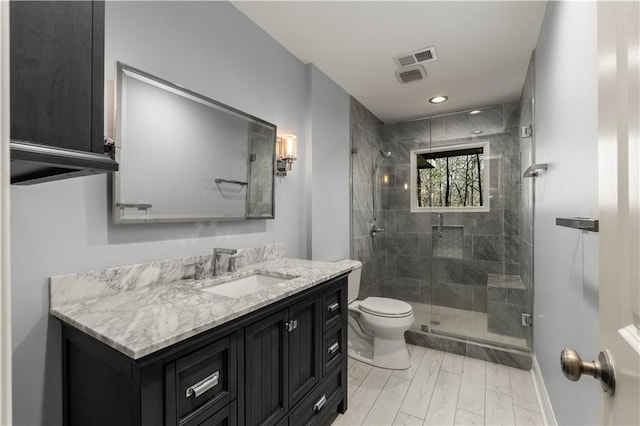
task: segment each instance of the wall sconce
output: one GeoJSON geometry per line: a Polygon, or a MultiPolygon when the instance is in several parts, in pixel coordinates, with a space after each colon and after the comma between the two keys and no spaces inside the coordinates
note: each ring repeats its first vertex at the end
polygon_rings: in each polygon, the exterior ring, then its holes
{"type": "Polygon", "coordinates": [[[276,176],[286,176],[287,172],[291,171],[293,161],[296,160],[297,148],[297,139],[295,135],[284,135],[286,136],[276,138],[276,145],[277,165],[276,176]]]}

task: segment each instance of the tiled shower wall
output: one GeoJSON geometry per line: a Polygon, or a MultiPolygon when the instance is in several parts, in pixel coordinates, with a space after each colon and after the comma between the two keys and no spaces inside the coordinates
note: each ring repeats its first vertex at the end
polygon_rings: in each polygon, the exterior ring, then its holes
{"type": "MultiPolygon", "coordinates": [[[[529,313],[533,313],[533,285],[534,281],[533,272],[533,234],[534,226],[533,222],[534,208],[534,179],[525,177],[522,181],[520,230],[520,259],[521,277],[526,293],[526,309],[529,313]]],[[[533,126],[534,118],[533,114],[534,76],[534,55],[532,55],[524,82],[521,98],[520,121],[521,126],[533,126]]],[[[521,165],[521,172],[525,171],[535,161],[534,148],[534,136],[520,139],[521,165]]],[[[528,346],[533,349],[533,337],[532,328],[528,327],[524,333],[528,346]]]]}
{"type": "MultiPolygon", "coordinates": [[[[385,125],[385,149],[392,152],[392,156],[380,171],[389,176],[388,183],[383,188],[383,215],[385,219],[386,241],[385,277],[378,294],[407,301],[426,303],[481,312],[487,312],[487,274],[520,274],[520,182],[519,139],[519,104],[513,103],[484,109],[482,114],[472,116],[464,112],[408,122],[385,125]],[[461,250],[449,249],[435,251],[434,237],[437,215],[432,213],[411,213],[409,202],[409,155],[411,148],[420,147],[454,145],[466,142],[487,140],[490,144],[490,212],[444,213],[445,236],[458,234],[461,250]],[[472,136],[472,130],[482,130],[482,135],[472,136]]],[[[435,240],[439,244],[445,240],[435,240]]]]}
{"type": "Polygon", "coordinates": [[[380,295],[385,272],[385,237],[384,232],[372,238],[369,233],[374,214],[373,210],[372,189],[376,188],[376,208],[378,217],[377,226],[382,228],[383,219],[381,215],[381,184],[372,182],[372,172],[374,163],[384,145],[382,139],[383,123],[352,96],[350,105],[351,157],[352,170],[351,201],[351,257],[363,263],[360,293],[360,299],[372,295],[380,295]]]}

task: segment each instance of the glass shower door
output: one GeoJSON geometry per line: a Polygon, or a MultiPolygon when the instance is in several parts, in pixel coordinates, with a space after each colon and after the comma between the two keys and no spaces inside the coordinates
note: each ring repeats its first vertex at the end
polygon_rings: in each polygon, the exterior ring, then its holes
{"type": "Polygon", "coordinates": [[[502,346],[527,349],[526,328],[522,326],[522,314],[527,311],[528,295],[520,275],[520,204],[521,184],[518,122],[507,121],[510,114],[518,114],[517,104],[485,108],[478,113],[462,112],[432,118],[430,151],[422,155],[428,167],[424,173],[423,191],[427,196],[421,201],[431,208],[432,261],[431,266],[431,310],[430,329],[433,333],[502,346]]]}

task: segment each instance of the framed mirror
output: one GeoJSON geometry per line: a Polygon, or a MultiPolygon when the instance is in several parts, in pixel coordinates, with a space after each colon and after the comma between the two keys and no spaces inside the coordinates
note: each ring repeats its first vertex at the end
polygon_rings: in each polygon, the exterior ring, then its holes
{"type": "Polygon", "coordinates": [[[193,222],[238,219],[274,219],[274,185],[276,126],[272,124],[177,85],[121,63],[117,63],[117,87],[115,156],[121,168],[114,174],[113,209],[114,223],[193,222]]]}
{"type": "Polygon", "coordinates": [[[490,146],[488,141],[478,141],[457,145],[414,149],[410,151],[411,183],[410,194],[411,212],[455,212],[490,211],[489,183],[490,171],[489,152],[490,146]]]}

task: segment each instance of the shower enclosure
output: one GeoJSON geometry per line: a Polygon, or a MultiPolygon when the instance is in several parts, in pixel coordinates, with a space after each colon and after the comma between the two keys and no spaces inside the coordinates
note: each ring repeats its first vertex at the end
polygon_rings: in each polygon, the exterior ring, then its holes
{"type": "Polygon", "coordinates": [[[364,262],[360,297],[379,296],[402,300],[412,304],[416,320],[413,328],[418,332],[513,349],[531,350],[532,330],[527,322],[532,310],[532,200],[531,181],[522,179],[522,169],[531,164],[533,146],[528,136],[521,137],[521,128],[532,122],[526,82],[522,106],[519,102],[399,123],[383,124],[356,100],[352,100],[351,120],[352,146],[352,257],[364,262]]]}

